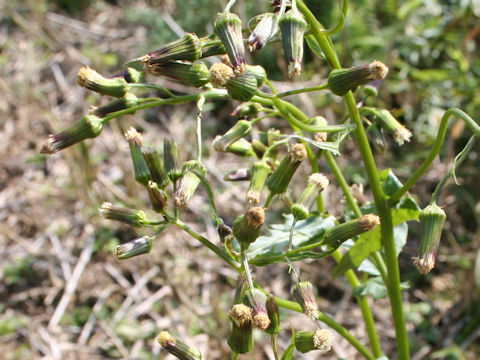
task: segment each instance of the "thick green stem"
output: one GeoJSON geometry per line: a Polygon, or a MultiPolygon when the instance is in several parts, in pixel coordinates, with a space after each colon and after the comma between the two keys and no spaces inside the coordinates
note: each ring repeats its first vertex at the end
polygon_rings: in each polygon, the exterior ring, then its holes
{"type": "MultiPolygon", "coordinates": [[[[366,359],[371,360],[375,360],[375,356],[370,353],[367,348],[366,348],[346,329],[334,320],[322,312],[318,310],[317,320],[321,321],[330,327],[334,330],[344,338],[362,354],[366,359]]],[[[298,312],[302,312],[302,308],[298,303],[287,300],[281,298],[275,297],[277,304],[281,307],[294,311],[298,312]]]]}
{"type": "MultiPolygon", "coordinates": [[[[381,226],[382,244],[385,250],[385,255],[387,260],[388,280],[387,288],[388,288],[395,328],[399,359],[406,360],[410,359],[408,338],[405,321],[401,294],[399,269],[393,234],[393,225],[391,212],[382,189],[374,159],[352,92],[350,91],[344,96],[344,100],[348,109],[350,117],[356,125],[355,135],[374,197],[377,210],[381,220],[381,226]]],[[[301,0],[299,0],[298,5],[310,27],[315,38],[325,55],[333,69],[337,69],[341,68],[339,60],[329,37],[323,36],[320,32],[321,26],[314,16],[301,0]]]]}
{"type": "Polygon", "coordinates": [[[475,135],[480,136],[480,126],[467,114],[461,110],[456,108],[450,108],[443,114],[435,142],[427,158],[406,183],[390,197],[388,201],[389,205],[393,205],[409,190],[413,187],[429,168],[433,161],[440,151],[446,134],[448,122],[451,116],[456,116],[465,122],[475,135]]]}

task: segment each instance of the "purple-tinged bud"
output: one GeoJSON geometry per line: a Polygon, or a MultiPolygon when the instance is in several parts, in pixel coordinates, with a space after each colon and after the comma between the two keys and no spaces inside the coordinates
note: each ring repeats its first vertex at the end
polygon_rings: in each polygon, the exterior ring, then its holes
{"type": "Polygon", "coordinates": [[[234,109],[234,110],[230,115],[234,117],[241,118],[256,117],[261,110],[262,110],[262,106],[260,104],[256,103],[242,103],[234,109]]]}
{"type": "Polygon", "coordinates": [[[113,78],[109,79],[104,77],[91,68],[87,66],[80,69],[77,74],[77,81],[78,85],[101,94],[106,95],[117,97],[122,97],[126,94],[130,87],[126,81],[122,78],[113,78]]]}
{"type": "Polygon", "coordinates": [[[178,149],[175,140],[165,139],[164,142],[164,163],[165,169],[169,177],[172,182],[176,182],[180,178],[182,174],[182,170],[179,165],[178,154],[178,149]]]}
{"type": "Polygon", "coordinates": [[[210,73],[210,81],[213,87],[220,88],[224,87],[230,78],[233,77],[233,71],[232,67],[226,64],[222,63],[216,63],[211,66],[209,71],[210,73]]]}
{"type": "Polygon", "coordinates": [[[170,180],[163,165],[161,157],[157,149],[150,147],[142,147],[141,150],[146,163],[149,169],[150,174],[153,181],[157,183],[160,188],[163,189],[167,186],[170,180]]]}
{"type": "Polygon", "coordinates": [[[329,183],[328,179],[322,174],[318,173],[314,173],[308,178],[308,182],[307,186],[303,191],[300,196],[297,202],[292,205],[291,210],[293,215],[296,220],[303,220],[308,218],[309,211],[319,193],[323,192],[329,183]]]}
{"type": "MultiPolygon", "coordinates": [[[[104,105],[97,107],[92,108],[89,112],[89,115],[93,115],[98,117],[103,118],[110,114],[120,111],[126,110],[130,108],[134,107],[138,105],[138,99],[134,94],[127,93],[124,97],[116,99],[104,105]]],[[[136,111],[132,110],[132,111],[128,113],[133,113],[136,111]]]]}
{"type": "Polygon", "coordinates": [[[278,194],[285,193],[292,178],[295,172],[302,161],[307,158],[307,154],[306,149],[304,144],[296,144],[292,145],[289,153],[283,159],[279,165],[274,171],[267,181],[267,186],[271,194],[278,194]]]}
{"type": "Polygon", "coordinates": [[[236,100],[244,102],[248,101],[255,95],[257,91],[258,83],[256,77],[250,72],[247,72],[231,78],[224,84],[226,88],[230,97],[236,100]]]}
{"type": "Polygon", "coordinates": [[[246,195],[247,202],[250,206],[258,204],[260,201],[261,193],[265,184],[266,180],[268,176],[271,172],[271,167],[264,161],[262,160],[255,163],[253,167],[250,185],[246,195]]]}
{"type": "Polygon", "coordinates": [[[303,57],[303,39],[307,24],[302,15],[296,10],[292,9],[284,14],[279,20],[279,24],[282,35],[282,40],[284,51],[288,66],[288,76],[299,75],[301,72],[301,64],[303,57]]]}
{"type": "Polygon", "coordinates": [[[318,306],[315,297],[312,284],[309,282],[300,282],[293,288],[293,294],[297,301],[301,306],[304,314],[313,319],[317,319],[318,310],[318,306]]]}
{"type": "Polygon", "coordinates": [[[150,181],[149,180],[147,189],[151,204],[154,211],[160,213],[164,212],[167,206],[167,204],[164,193],[160,190],[156,182],[150,181]]]}
{"type": "Polygon", "coordinates": [[[202,180],[195,174],[197,173],[203,176],[206,174],[206,169],[204,165],[200,162],[196,160],[192,160],[187,162],[183,165],[182,176],[177,190],[174,196],[175,207],[180,208],[186,208],[198,186],[202,180]]]}
{"type": "Polygon", "coordinates": [[[152,64],[164,63],[168,61],[183,60],[192,62],[198,60],[201,56],[202,51],[201,48],[201,43],[198,37],[192,33],[187,33],[182,38],[167,44],[156,50],[142,57],[142,61],[146,69],[147,67],[152,64]]]}
{"type": "Polygon", "coordinates": [[[388,72],[388,67],[380,61],[376,60],[371,63],[366,65],[342,69],[335,69],[330,72],[328,79],[328,86],[331,92],[339,96],[344,96],[348,91],[353,90],[358,86],[365,84],[373,80],[381,80],[385,78],[388,72]]]}
{"type": "Polygon", "coordinates": [[[210,81],[210,74],[206,65],[202,62],[197,62],[193,63],[184,61],[170,61],[166,62],[145,65],[147,72],[157,76],[167,77],[177,82],[198,88],[202,87],[210,81]]]}
{"type": "Polygon", "coordinates": [[[269,327],[270,323],[266,306],[267,296],[260,290],[255,288],[247,291],[246,295],[249,305],[253,310],[253,323],[255,327],[261,330],[265,330],[269,327]]]}
{"type": "Polygon", "coordinates": [[[106,219],[118,221],[137,227],[141,226],[149,222],[144,212],[141,210],[132,209],[115,206],[108,202],[104,202],[100,208],[100,212],[106,219]]]}
{"type": "Polygon", "coordinates": [[[230,181],[234,182],[239,181],[245,181],[250,179],[250,175],[249,170],[245,168],[240,168],[242,169],[237,169],[230,172],[225,175],[224,178],[225,181],[230,181]]]}
{"type": "Polygon", "coordinates": [[[238,140],[246,136],[251,132],[252,126],[251,121],[242,120],[238,120],[232,128],[228,130],[225,134],[219,137],[216,137],[212,144],[214,149],[219,152],[226,152],[228,147],[238,140]]]}
{"type": "Polygon", "coordinates": [[[434,268],[438,249],[440,243],[441,235],[446,218],[445,212],[436,204],[431,204],[422,210],[419,216],[422,229],[422,235],[420,244],[419,255],[413,258],[414,263],[420,273],[426,275],[434,268]]]}
{"type": "Polygon", "coordinates": [[[93,115],[85,115],[81,120],[71,127],[61,132],[49,136],[40,151],[43,154],[52,154],[64,149],[77,143],[89,138],[96,138],[101,132],[103,130],[104,124],[101,118],[93,115]]]}
{"type": "Polygon", "coordinates": [[[377,215],[373,214],[366,214],[356,219],[337,225],[327,229],[323,235],[323,243],[328,246],[337,247],[347,240],[352,238],[363,233],[371,230],[380,224],[380,219],[377,215]]]}
{"type": "Polygon", "coordinates": [[[166,331],[162,331],[157,337],[156,339],[159,344],[171,354],[178,358],[180,360],[201,360],[202,356],[200,352],[196,349],[192,348],[182,341],[173,337],[170,333],[166,331]]]}
{"type": "Polygon", "coordinates": [[[252,318],[252,309],[246,305],[240,304],[234,305],[229,313],[231,321],[231,327],[227,342],[234,353],[244,354],[250,352],[254,345],[253,333],[252,318]]]}
{"type": "Polygon", "coordinates": [[[118,259],[123,260],[138,256],[144,254],[146,254],[150,252],[152,248],[153,238],[147,236],[143,236],[143,237],[130,241],[121,245],[117,246],[114,252],[118,259]]]}
{"type": "Polygon", "coordinates": [[[146,186],[151,178],[149,169],[145,160],[142,154],[141,150],[143,143],[142,139],[142,135],[136,131],[137,130],[132,127],[125,132],[125,137],[129,144],[131,158],[133,163],[135,176],[136,181],[146,186]]]}
{"type": "Polygon", "coordinates": [[[333,343],[333,336],[330,330],[324,329],[318,329],[314,332],[306,331],[299,331],[295,333],[295,346],[298,351],[302,353],[306,353],[315,350],[330,351],[333,343]]]}
{"type": "Polygon", "coordinates": [[[269,327],[265,330],[265,332],[271,335],[273,335],[278,334],[281,330],[282,328],[280,320],[279,308],[274,296],[270,295],[268,295],[266,305],[266,307],[269,319],[270,319],[270,323],[269,327]]]}
{"type": "Polygon", "coordinates": [[[285,1],[286,3],[286,10],[289,10],[291,7],[291,1],[289,0],[271,0],[270,2],[273,12],[277,13],[280,11],[282,3],[282,1],[285,1]]]}
{"type": "Polygon", "coordinates": [[[381,80],[374,80],[367,83],[363,88],[365,95],[369,96],[374,97],[378,96],[378,92],[380,87],[383,82],[383,79],[379,79],[381,80]]]}
{"type": "Polygon", "coordinates": [[[236,14],[230,13],[219,13],[214,25],[214,31],[221,41],[224,47],[236,74],[240,74],[245,72],[245,52],[242,34],[242,23],[240,19],[236,14]]]}
{"type": "Polygon", "coordinates": [[[238,217],[233,224],[233,233],[241,245],[242,249],[247,249],[249,245],[253,242],[260,236],[261,228],[265,220],[265,211],[263,207],[257,206],[259,207],[253,207],[247,211],[247,213],[238,217]]]}
{"type": "Polygon", "coordinates": [[[251,34],[248,40],[248,47],[251,52],[257,49],[263,48],[266,43],[275,36],[279,29],[278,24],[278,15],[273,13],[265,13],[258,17],[259,20],[254,30],[251,34]]]}
{"type": "Polygon", "coordinates": [[[220,224],[218,228],[218,232],[220,239],[221,242],[223,243],[232,241],[234,237],[233,232],[231,228],[225,224],[220,224]]]}

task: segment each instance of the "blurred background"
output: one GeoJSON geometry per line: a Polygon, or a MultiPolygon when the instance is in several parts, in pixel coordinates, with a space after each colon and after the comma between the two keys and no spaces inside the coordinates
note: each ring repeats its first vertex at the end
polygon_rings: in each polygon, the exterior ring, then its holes
{"type": "MultiPolygon", "coordinates": [[[[0,323],[0,359],[172,359],[153,339],[160,330],[167,330],[200,349],[206,359],[228,359],[226,339],[229,324],[226,313],[231,305],[236,274],[189,236],[169,227],[156,242],[151,254],[120,262],[111,252],[117,245],[148,233],[101,219],[97,208],[104,201],[147,210],[148,198],[143,188],[135,182],[124,131],[132,125],[143,133],[145,143],[159,147],[164,137],[172,137],[179,143],[181,161],[193,158],[195,140],[195,108],[190,105],[153,109],[111,121],[100,136],[48,157],[38,153],[46,137],[73,124],[92,107],[107,100],[76,85],[76,72],[86,64],[108,77],[122,71],[124,62],[178,38],[186,31],[203,36],[211,33],[215,16],[227,3],[223,0],[153,0],[149,1],[109,0],[0,0],[0,323]]],[[[415,134],[410,143],[398,148],[390,135],[371,130],[369,134],[380,168],[392,167],[400,180],[405,181],[427,154],[434,140],[443,111],[455,105],[478,120],[480,116],[480,57],[480,2],[476,0],[352,0],[344,30],[332,37],[344,66],[361,65],[378,58],[391,68],[378,97],[369,99],[367,104],[388,109],[415,134]]],[[[402,279],[411,285],[404,295],[413,359],[480,359],[480,302],[479,283],[475,281],[475,259],[480,248],[479,229],[480,214],[479,149],[477,145],[457,172],[458,187],[452,183],[442,193],[439,202],[448,215],[435,269],[427,276],[420,276],[410,261],[418,249],[419,224],[411,223],[408,241],[400,258],[402,279]]],[[[247,167],[253,162],[227,154],[217,154],[209,149],[214,136],[226,131],[235,121],[229,114],[238,103],[214,100],[206,105],[204,129],[206,162],[220,214],[228,225],[245,209],[244,193],[248,184],[228,183],[222,179],[229,170],[247,167]]],[[[300,270],[317,289],[319,306],[366,344],[368,340],[360,313],[345,278],[331,279],[332,258],[301,263],[300,270]]],[[[282,91],[322,83],[329,73],[327,65],[306,49],[303,75],[289,82],[280,42],[251,55],[247,62],[263,65],[276,86],[282,91]]],[[[422,208],[427,204],[438,180],[450,169],[455,154],[462,149],[471,134],[460,122],[452,122],[439,159],[412,192],[422,208]]],[[[341,99],[323,92],[289,98],[310,116],[323,115],[333,124],[344,115],[341,99]]],[[[203,189],[195,196],[183,219],[218,245],[218,238],[203,189]]],[[[350,183],[365,187],[364,198],[371,201],[368,184],[352,139],[345,140],[339,160],[350,183]]],[[[253,270],[258,281],[279,296],[288,297],[293,282],[283,264],[253,270]]],[[[395,357],[395,338],[388,301],[370,299],[385,353],[395,357]]],[[[305,1],[328,29],[339,21],[340,5],[334,0],[305,1]]],[[[297,359],[361,359],[354,349],[337,334],[331,353],[298,355],[297,359]]],[[[326,195],[326,209],[341,221],[344,207],[342,196],[323,159],[319,164],[332,183],[326,195]]],[[[291,329],[313,329],[315,324],[301,315],[282,311],[284,331],[280,335],[280,352],[288,342],[291,329]]],[[[268,10],[268,1],[239,1],[234,9],[246,23],[252,17],[268,10]]],[[[255,350],[243,359],[273,359],[268,338],[258,333],[255,350]]],[[[190,93],[195,90],[157,78],[149,78],[179,93],[190,93]]],[[[279,119],[269,119],[260,125],[288,130],[287,124],[279,119]]],[[[280,220],[282,206],[275,206],[280,220]]],[[[303,176],[310,171],[304,165],[303,176]]]]}

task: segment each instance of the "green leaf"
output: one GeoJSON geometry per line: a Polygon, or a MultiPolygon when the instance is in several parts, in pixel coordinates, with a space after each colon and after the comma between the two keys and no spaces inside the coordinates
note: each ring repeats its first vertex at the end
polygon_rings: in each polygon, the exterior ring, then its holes
{"type": "Polygon", "coordinates": [[[379,172],[379,179],[382,184],[383,189],[385,194],[389,196],[393,194],[399,189],[402,187],[402,183],[399,180],[395,175],[391,169],[386,169],[379,172]]]}
{"type": "Polygon", "coordinates": [[[282,360],[292,360],[295,349],[295,332],[293,328],[292,330],[291,343],[287,348],[284,353],[281,359],[282,360]]]}
{"type": "Polygon", "coordinates": [[[358,296],[364,296],[371,295],[375,301],[382,298],[386,298],[388,293],[387,289],[381,277],[369,278],[365,283],[364,283],[354,288],[353,295],[358,296]]]}
{"type": "MultiPolygon", "coordinates": [[[[283,261],[283,256],[285,249],[288,245],[290,230],[293,220],[293,215],[284,215],[285,221],[283,224],[275,224],[270,226],[268,230],[269,235],[260,237],[253,243],[249,247],[246,252],[247,257],[251,263],[260,266],[279,261],[283,261]]],[[[331,216],[323,217],[319,216],[315,216],[302,221],[298,221],[295,226],[292,244],[293,244],[293,249],[313,243],[319,239],[328,228],[335,226],[335,218],[331,216]]],[[[318,253],[310,251],[306,251],[294,255],[289,259],[294,260],[299,260],[309,258],[316,258],[328,255],[330,253],[318,253]]]]}
{"type": "Polygon", "coordinates": [[[307,44],[309,47],[320,59],[325,60],[326,60],[326,58],[324,54],[313,35],[309,35],[305,37],[307,44]]]}

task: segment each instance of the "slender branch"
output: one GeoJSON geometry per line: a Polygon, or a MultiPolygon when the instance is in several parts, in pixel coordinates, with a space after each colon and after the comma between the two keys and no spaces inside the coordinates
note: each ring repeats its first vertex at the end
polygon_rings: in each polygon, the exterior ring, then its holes
{"type": "Polygon", "coordinates": [[[318,91],[328,89],[328,84],[326,83],[319,86],[302,88],[303,89],[297,89],[288,91],[275,95],[276,98],[282,98],[284,97],[302,93],[309,92],[318,91]]]}

